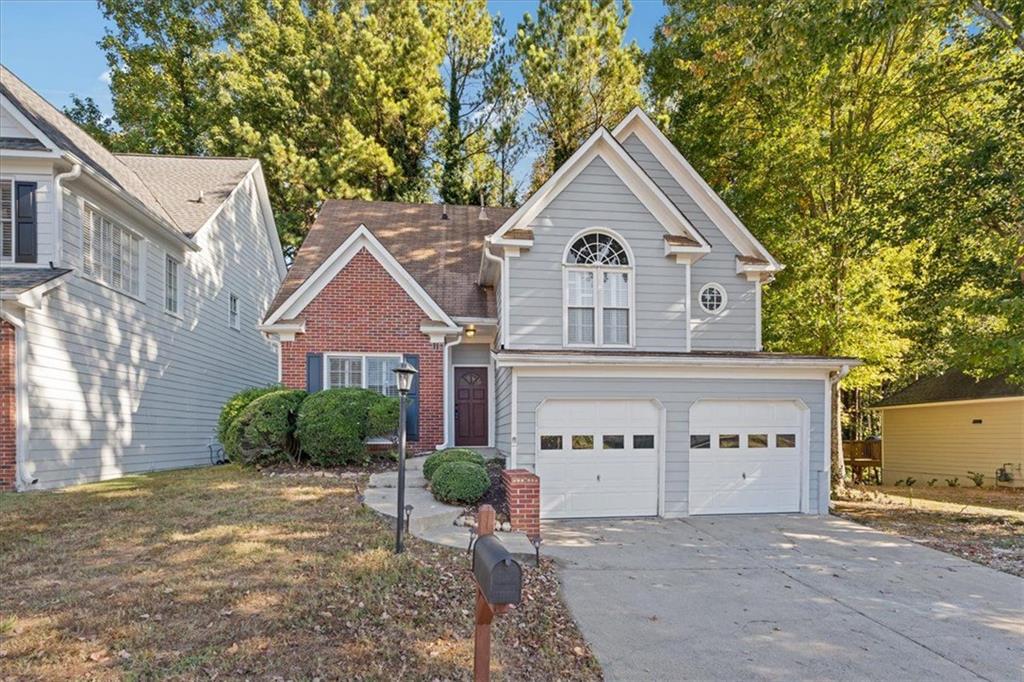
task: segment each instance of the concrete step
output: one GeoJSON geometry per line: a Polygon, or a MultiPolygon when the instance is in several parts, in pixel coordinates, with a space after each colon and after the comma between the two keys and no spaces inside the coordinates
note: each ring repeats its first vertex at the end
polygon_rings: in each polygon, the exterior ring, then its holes
{"type": "MultiPolygon", "coordinates": [[[[410,532],[417,534],[431,528],[452,526],[456,518],[462,514],[464,508],[441,503],[423,488],[406,487],[405,504],[413,507],[410,519],[410,532]]],[[[363,495],[365,504],[387,518],[393,520],[397,512],[397,488],[368,488],[363,495]]]]}

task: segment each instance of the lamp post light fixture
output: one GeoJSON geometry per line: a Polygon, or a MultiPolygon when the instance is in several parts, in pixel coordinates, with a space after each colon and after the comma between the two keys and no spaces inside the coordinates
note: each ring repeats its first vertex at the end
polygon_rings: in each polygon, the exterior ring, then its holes
{"type": "Polygon", "coordinates": [[[395,554],[403,553],[403,518],[405,510],[405,472],[407,397],[412,387],[413,381],[417,371],[415,367],[404,361],[393,370],[395,374],[400,404],[399,428],[398,432],[399,448],[398,492],[396,516],[396,535],[395,554]]]}

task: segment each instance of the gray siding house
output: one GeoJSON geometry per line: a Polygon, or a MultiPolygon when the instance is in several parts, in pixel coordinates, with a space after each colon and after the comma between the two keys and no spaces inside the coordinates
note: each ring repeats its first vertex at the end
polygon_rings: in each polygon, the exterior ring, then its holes
{"type": "Polygon", "coordinates": [[[539,476],[541,517],[645,516],[766,512],[826,513],[828,502],[830,389],[857,360],[763,352],[761,341],[761,290],[783,268],[645,115],[635,109],[613,130],[599,129],[524,204],[515,209],[348,201],[326,201],[261,328],[280,342],[286,384],[312,390],[347,385],[379,386],[351,368],[413,356],[421,364],[410,431],[424,432],[416,447],[492,446],[505,456],[508,468],[526,470],[539,476]]]}
{"type": "Polygon", "coordinates": [[[112,478],[128,473],[207,464],[219,410],[226,398],[241,388],[275,382],[278,373],[276,348],[257,328],[286,271],[259,163],[253,159],[150,156],[110,153],[5,68],[0,71],[0,305],[0,359],[6,359],[10,372],[0,372],[0,390],[6,398],[0,421],[0,459],[3,487],[30,490],[112,478]]]}

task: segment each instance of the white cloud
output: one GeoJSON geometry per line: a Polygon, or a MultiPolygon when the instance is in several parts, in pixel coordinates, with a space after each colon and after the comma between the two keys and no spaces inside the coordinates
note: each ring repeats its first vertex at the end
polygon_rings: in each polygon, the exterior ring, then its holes
{"type": "Polygon", "coordinates": [[[112,83],[111,73],[111,69],[107,69],[99,76],[99,80],[108,85],[112,83]]]}

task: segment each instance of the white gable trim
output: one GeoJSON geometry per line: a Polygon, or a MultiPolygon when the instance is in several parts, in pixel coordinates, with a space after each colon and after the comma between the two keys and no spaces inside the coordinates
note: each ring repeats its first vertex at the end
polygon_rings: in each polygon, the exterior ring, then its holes
{"type": "Polygon", "coordinates": [[[253,165],[247,173],[231,191],[226,199],[216,208],[214,212],[195,232],[193,238],[197,237],[203,230],[213,223],[244,187],[248,187],[248,183],[252,182],[256,192],[257,199],[261,207],[262,221],[268,236],[279,278],[283,280],[287,273],[287,266],[284,259],[283,252],[260,163],[258,160],[254,160],[253,165]]]}
{"type": "Polygon", "coordinates": [[[614,128],[613,135],[621,144],[633,133],[638,137],[673,178],[693,199],[726,237],[744,254],[753,252],[769,261],[773,272],[784,268],[753,235],[718,195],[640,108],[635,108],[614,128]]]}
{"type": "Polygon", "coordinates": [[[549,204],[596,158],[601,157],[616,174],[664,227],[671,234],[689,237],[700,244],[700,250],[706,253],[710,251],[710,245],[696,229],[628,154],[606,129],[600,127],[502,226],[492,237],[491,243],[504,246],[523,246],[522,240],[503,240],[502,236],[510,229],[527,228],[536,216],[549,204]]]}
{"type": "Polygon", "coordinates": [[[57,152],[61,149],[47,136],[29,119],[4,95],[0,95],[0,105],[20,124],[25,128],[50,150],[51,154],[57,152]]]}
{"type": "Polygon", "coordinates": [[[360,225],[317,269],[314,273],[267,318],[264,326],[270,326],[282,319],[291,319],[297,315],[332,281],[360,250],[365,248],[384,268],[388,273],[419,306],[430,319],[441,323],[450,328],[458,328],[451,319],[397,260],[387,250],[365,225],[360,225]]]}

